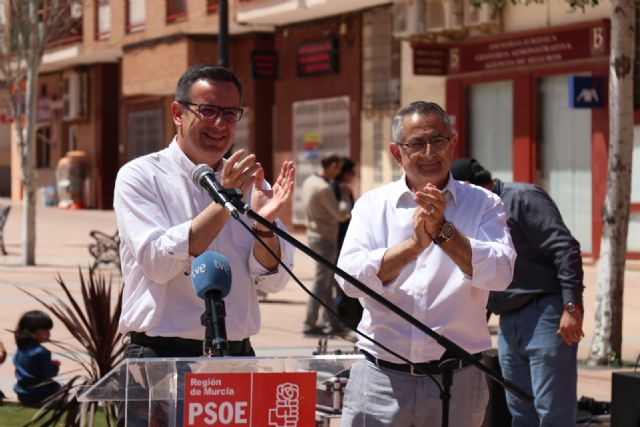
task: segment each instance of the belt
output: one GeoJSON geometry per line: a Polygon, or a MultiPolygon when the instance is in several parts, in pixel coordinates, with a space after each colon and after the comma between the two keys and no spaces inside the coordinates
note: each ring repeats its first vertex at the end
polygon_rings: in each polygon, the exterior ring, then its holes
{"type": "MultiPolygon", "coordinates": [[[[185,350],[199,356],[203,354],[203,340],[188,339],[177,337],[149,336],[144,333],[138,332],[129,332],[128,335],[132,344],[151,347],[157,346],[158,347],[171,348],[185,350]]],[[[248,337],[243,340],[237,341],[227,341],[230,355],[236,355],[233,353],[244,353],[246,348],[252,348],[248,337]]]]}
{"type": "MultiPolygon", "coordinates": [[[[456,370],[470,365],[470,362],[453,357],[443,356],[440,360],[436,360],[428,362],[409,364],[400,364],[386,361],[375,357],[369,353],[363,350],[361,351],[366,359],[380,368],[402,372],[417,376],[434,375],[442,374],[443,370],[439,366],[442,361],[449,359],[455,359],[457,363],[451,370],[456,370]]],[[[478,360],[481,360],[483,356],[483,352],[472,354],[472,356],[478,360]]]]}

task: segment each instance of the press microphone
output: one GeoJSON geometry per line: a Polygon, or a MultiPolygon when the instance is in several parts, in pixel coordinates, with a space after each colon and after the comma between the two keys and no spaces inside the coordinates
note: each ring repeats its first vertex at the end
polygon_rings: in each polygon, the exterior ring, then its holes
{"type": "Polygon", "coordinates": [[[231,286],[231,267],[226,257],[219,253],[211,251],[206,251],[192,261],[192,285],[197,295],[205,301],[205,311],[201,317],[201,323],[205,328],[205,348],[209,348],[214,356],[223,356],[229,353],[226,333],[225,318],[226,313],[223,298],[229,294],[231,286]]]}
{"type": "Polygon", "coordinates": [[[238,219],[239,215],[238,211],[229,198],[225,193],[225,190],[216,179],[213,169],[208,164],[198,164],[192,169],[191,173],[193,181],[198,185],[202,186],[216,202],[223,206],[233,218],[238,219]]]}

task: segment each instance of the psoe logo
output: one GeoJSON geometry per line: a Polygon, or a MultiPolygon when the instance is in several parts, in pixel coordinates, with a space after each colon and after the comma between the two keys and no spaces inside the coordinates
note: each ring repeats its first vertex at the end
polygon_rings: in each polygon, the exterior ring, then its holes
{"type": "Polygon", "coordinates": [[[298,385],[293,383],[283,383],[278,386],[276,391],[275,408],[269,409],[269,427],[297,427],[300,419],[300,410],[299,406],[300,398],[300,390],[298,385]]]}

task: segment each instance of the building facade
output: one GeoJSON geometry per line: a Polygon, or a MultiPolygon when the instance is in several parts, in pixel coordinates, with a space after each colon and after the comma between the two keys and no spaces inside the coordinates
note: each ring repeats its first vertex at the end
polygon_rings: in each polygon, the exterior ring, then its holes
{"type": "MultiPolygon", "coordinates": [[[[247,111],[238,126],[236,146],[255,152],[271,178],[283,160],[294,159],[298,171],[297,190],[306,176],[317,170],[323,154],[336,153],[351,157],[359,166],[356,194],[369,190],[400,176],[401,171],[388,153],[392,118],[399,107],[415,100],[432,100],[446,107],[461,137],[457,155],[473,155],[499,178],[537,183],[553,195],[568,225],[580,241],[585,256],[597,257],[601,228],[600,210],[604,201],[607,173],[608,113],[609,2],[573,12],[564,1],[513,5],[509,1],[498,11],[485,6],[477,10],[464,0],[230,0],[230,63],[245,84],[243,104],[247,111]]],[[[85,205],[90,208],[111,209],[114,181],[118,168],[131,159],[166,146],[175,134],[169,108],[176,82],[186,68],[200,62],[218,62],[218,0],[97,0],[83,3],[80,36],[48,49],[39,82],[37,177],[40,187],[56,185],[56,166],[68,151],[84,151],[89,172],[85,184],[85,205]]],[[[640,114],[636,116],[629,252],[630,258],[640,258],[640,114]]],[[[0,174],[11,174],[11,197],[20,198],[19,161],[14,143],[11,156],[0,154],[0,174]]],[[[298,190],[283,220],[290,225],[303,224],[298,190]]],[[[8,133],[8,125],[0,125],[0,145],[3,132],[8,133]]]]}

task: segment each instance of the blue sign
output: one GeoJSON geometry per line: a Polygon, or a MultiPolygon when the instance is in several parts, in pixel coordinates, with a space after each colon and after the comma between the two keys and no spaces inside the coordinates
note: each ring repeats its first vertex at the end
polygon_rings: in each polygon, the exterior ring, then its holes
{"type": "Polygon", "coordinates": [[[602,77],[586,76],[569,76],[569,107],[574,108],[600,108],[604,107],[604,80],[602,77]]]}

